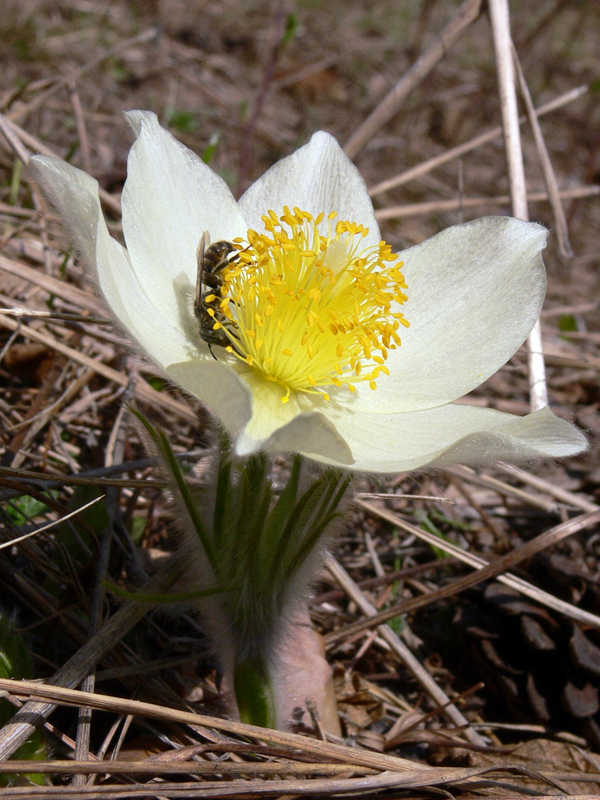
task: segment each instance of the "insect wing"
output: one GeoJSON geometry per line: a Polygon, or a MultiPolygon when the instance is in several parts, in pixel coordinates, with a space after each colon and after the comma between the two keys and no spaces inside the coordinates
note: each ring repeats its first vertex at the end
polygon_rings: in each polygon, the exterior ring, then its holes
{"type": "Polygon", "coordinates": [[[204,264],[205,254],[209,247],[210,241],[210,236],[208,231],[204,231],[200,240],[197,250],[197,278],[194,308],[199,309],[202,302],[202,287],[204,280],[204,264]]]}

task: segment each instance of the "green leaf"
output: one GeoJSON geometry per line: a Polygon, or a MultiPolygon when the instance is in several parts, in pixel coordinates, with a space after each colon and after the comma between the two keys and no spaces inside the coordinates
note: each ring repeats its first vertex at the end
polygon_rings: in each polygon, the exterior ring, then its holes
{"type": "Polygon", "coordinates": [[[240,519],[242,510],[239,494],[239,487],[235,485],[233,466],[229,463],[224,463],[219,470],[215,503],[214,516],[213,539],[215,551],[218,555],[216,560],[215,573],[221,581],[226,580],[229,576],[229,566],[235,558],[240,519]]]}
{"type": "Polygon", "coordinates": [[[270,484],[266,484],[264,488],[262,498],[257,505],[253,520],[248,532],[248,537],[250,554],[254,569],[254,575],[256,576],[262,556],[262,550],[261,546],[264,530],[272,499],[272,488],[270,484]]]}
{"type": "MultiPolygon", "coordinates": [[[[434,523],[427,514],[422,515],[420,520],[421,526],[424,530],[436,536],[441,540],[450,542],[450,540],[434,523]]],[[[434,545],[428,544],[432,550],[435,557],[439,560],[449,558],[448,552],[434,545]]]]}
{"type": "Polygon", "coordinates": [[[55,527],[53,533],[53,539],[57,546],[53,555],[54,564],[59,570],[72,569],[83,571],[91,567],[91,561],[96,557],[98,542],[96,537],[111,524],[105,501],[92,502],[106,493],[100,487],[83,485],[76,487],[68,503],[69,510],[76,510],[88,505],[88,507],[79,512],[76,518],[62,522],[55,527]]]}
{"type": "Polygon", "coordinates": [[[151,376],[147,378],[147,383],[156,391],[160,392],[164,390],[167,386],[167,382],[163,379],[157,376],[151,376]]]}
{"type": "Polygon", "coordinates": [[[205,149],[201,155],[202,160],[209,166],[212,161],[216,151],[220,137],[220,133],[214,133],[210,138],[208,144],[205,149]]]}
{"type": "Polygon", "coordinates": [[[600,91],[600,78],[596,78],[589,82],[589,91],[592,93],[599,93],[600,91]]]}
{"type": "Polygon", "coordinates": [[[298,15],[292,11],[288,16],[286,22],[286,27],[284,35],[282,42],[282,47],[289,43],[296,37],[299,25],[298,15]]]}
{"type": "Polygon", "coordinates": [[[330,485],[321,505],[315,512],[314,521],[305,534],[302,541],[288,567],[287,580],[291,579],[295,573],[299,569],[315,547],[326,529],[337,517],[342,516],[336,510],[344,495],[351,481],[351,476],[343,476],[337,471],[329,476],[330,485]]]}
{"type": "Polygon", "coordinates": [[[192,133],[199,129],[199,122],[194,112],[187,110],[181,110],[173,109],[170,116],[169,122],[171,127],[182,133],[192,133]]]}
{"type": "Polygon", "coordinates": [[[214,550],[207,531],[202,521],[197,507],[166,436],[163,431],[156,430],[140,411],[132,408],[131,410],[144,426],[159,450],[180,494],[200,542],[211,565],[214,570],[215,564],[214,550]]]}
{"type": "Polygon", "coordinates": [[[575,316],[571,314],[562,314],[559,318],[558,323],[558,327],[561,332],[574,332],[578,331],[578,327],[577,320],[575,316]]]}
{"type": "MultiPolygon", "coordinates": [[[[23,679],[28,680],[33,677],[32,664],[30,653],[25,641],[18,631],[16,622],[14,618],[0,612],[0,677],[19,680],[23,679]]],[[[15,752],[11,758],[26,761],[43,760],[47,758],[46,750],[41,733],[35,730],[28,740],[15,752]]],[[[42,785],[48,782],[44,775],[34,773],[28,774],[0,775],[0,786],[28,785],[32,783],[38,785],[42,785]]],[[[7,724],[16,712],[15,708],[5,699],[0,699],[0,726],[7,724]]],[[[35,792],[31,792],[31,796],[35,796],[35,792]]]]}
{"type": "MultiPolygon", "coordinates": [[[[50,510],[49,506],[39,500],[28,495],[22,495],[7,504],[6,512],[16,525],[21,526],[50,510]]],[[[55,498],[59,495],[58,491],[53,490],[52,492],[46,492],[47,495],[55,498]]]]}
{"type": "Polygon", "coordinates": [[[230,461],[226,461],[222,458],[217,474],[217,479],[213,517],[213,539],[216,547],[218,548],[223,546],[225,538],[229,532],[226,525],[226,521],[227,515],[230,510],[232,492],[231,479],[232,465],[230,461]]]}
{"type": "Polygon", "coordinates": [[[216,587],[204,590],[193,590],[182,592],[177,592],[166,594],[160,594],[136,592],[132,592],[122,589],[109,581],[103,581],[105,588],[113,594],[123,599],[127,600],[153,604],[176,603],[183,602],[211,596],[231,591],[235,591],[235,587],[216,587]]]}
{"type": "MultiPolygon", "coordinates": [[[[244,573],[249,569],[253,570],[257,555],[257,541],[269,507],[271,496],[271,484],[266,480],[267,464],[266,454],[260,453],[249,458],[242,470],[240,483],[241,495],[240,510],[238,520],[238,532],[236,536],[236,550],[240,553],[236,568],[244,573]]],[[[241,576],[247,578],[246,574],[241,576]]]]}
{"type": "Polygon", "coordinates": [[[148,523],[148,519],[145,517],[132,517],[130,525],[130,532],[131,538],[135,545],[140,545],[143,539],[148,523]]]}
{"type": "Polygon", "coordinates": [[[278,556],[271,567],[270,582],[279,588],[286,582],[290,563],[296,559],[297,549],[302,540],[304,531],[328,488],[321,478],[310,486],[300,498],[291,517],[279,537],[278,556]]]}
{"type": "MultiPolygon", "coordinates": [[[[59,267],[59,273],[61,278],[64,278],[66,274],[67,266],[73,250],[72,246],[65,253],[65,255],[59,267]]],[[[50,299],[47,303],[51,311],[52,309],[53,311],[55,295],[50,293],[50,299]]]]}
{"type": "Polygon", "coordinates": [[[258,586],[261,590],[269,578],[274,562],[278,555],[281,535],[295,511],[302,461],[302,457],[297,454],[294,458],[292,470],[287,484],[271,511],[265,523],[262,533],[260,548],[261,556],[257,573],[258,586]]]}

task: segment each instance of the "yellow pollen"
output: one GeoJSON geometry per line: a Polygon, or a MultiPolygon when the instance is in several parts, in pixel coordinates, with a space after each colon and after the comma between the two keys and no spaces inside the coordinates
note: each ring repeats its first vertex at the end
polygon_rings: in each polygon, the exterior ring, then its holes
{"type": "MultiPolygon", "coordinates": [[[[292,392],[308,393],[329,401],[330,394],[325,387],[354,392],[357,384],[366,381],[374,391],[377,377],[390,374],[385,363],[389,350],[401,345],[397,329],[410,325],[398,308],[407,301],[407,286],[401,271],[402,264],[386,242],[364,247],[369,230],[356,222],[338,220],[336,212],[321,213],[315,218],[308,212],[285,206],[280,217],[271,209],[263,217],[264,233],[249,229],[246,240],[235,239],[238,255],[221,274],[223,281],[219,296],[213,294],[206,297],[206,302],[220,301],[219,321],[215,321],[230,340],[228,351],[283,389],[282,402],[288,402],[292,392]]],[[[207,312],[214,318],[213,308],[207,312]]]]}

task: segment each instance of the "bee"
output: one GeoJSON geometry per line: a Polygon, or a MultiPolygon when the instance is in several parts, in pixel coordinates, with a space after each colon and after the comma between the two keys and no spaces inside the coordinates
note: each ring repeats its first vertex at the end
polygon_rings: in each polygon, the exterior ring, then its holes
{"type": "Polygon", "coordinates": [[[197,251],[197,279],[194,303],[194,312],[198,321],[200,336],[207,343],[212,356],[217,360],[211,346],[227,347],[231,345],[231,341],[222,328],[215,330],[214,326],[216,322],[223,323],[227,320],[220,307],[220,303],[222,299],[221,292],[223,285],[222,271],[233,261],[237,260],[237,251],[232,243],[222,240],[209,245],[210,237],[206,230],[202,236],[197,251]],[[210,302],[205,298],[214,295],[210,302]]]}

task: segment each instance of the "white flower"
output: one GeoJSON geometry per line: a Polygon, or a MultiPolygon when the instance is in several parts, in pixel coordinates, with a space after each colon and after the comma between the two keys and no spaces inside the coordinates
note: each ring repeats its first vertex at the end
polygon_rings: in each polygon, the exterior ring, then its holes
{"type": "Polygon", "coordinates": [[[61,214],[74,242],[116,318],[167,376],[208,406],[233,437],[237,454],[266,451],[296,451],[323,462],[376,472],[402,471],[421,467],[573,455],[585,449],[585,437],[546,408],[523,418],[454,401],[482,383],[510,358],[527,337],[539,313],[546,290],[542,253],[547,233],[541,226],[505,217],[485,218],[448,229],[390,261],[390,248],[383,246],[363,179],[333,138],[324,132],[316,133],[308,144],[272,167],[236,202],[224,181],[159,125],[154,113],[135,111],[127,115],[137,134],[128,159],[128,175],[123,194],[123,228],[127,250],[109,235],[99,204],[97,181],[61,160],[34,156],[29,172],[61,214]],[[203,341],[194,309],[198,245],[206,230],[212,242],[238,240],[233,259],[222,273],[223,283],[205,302],[227,348],[203,341]]]}

